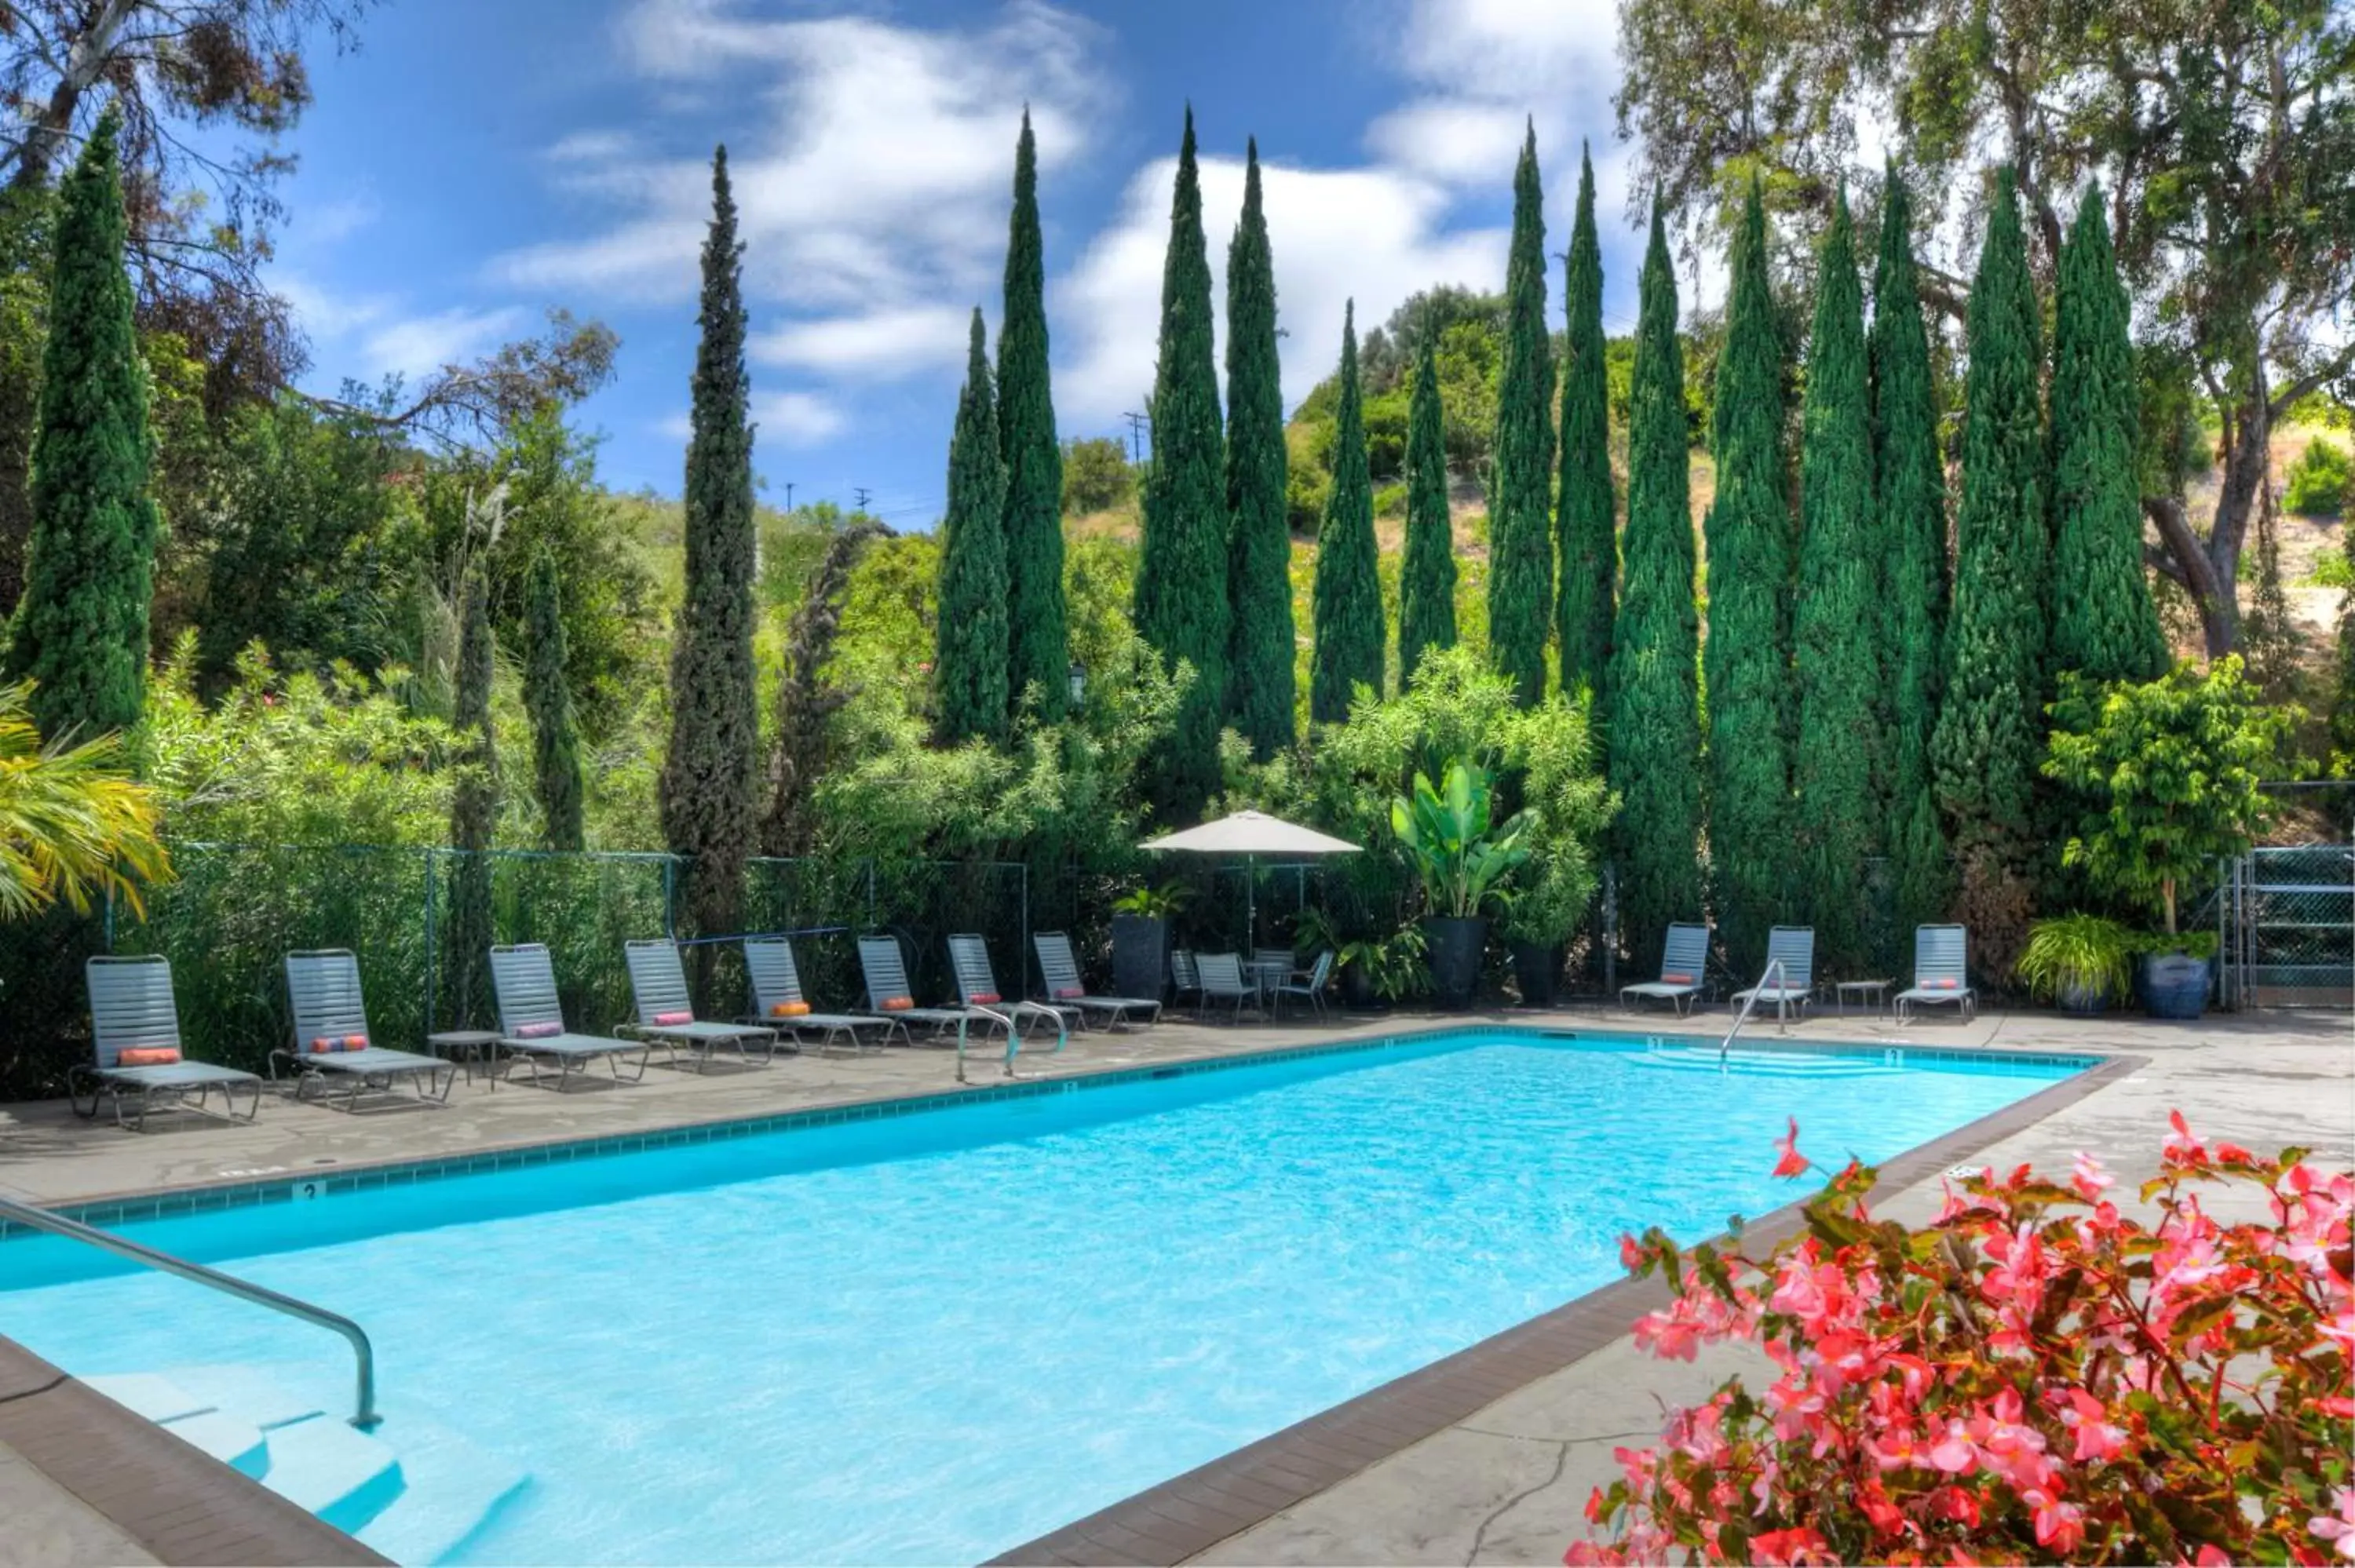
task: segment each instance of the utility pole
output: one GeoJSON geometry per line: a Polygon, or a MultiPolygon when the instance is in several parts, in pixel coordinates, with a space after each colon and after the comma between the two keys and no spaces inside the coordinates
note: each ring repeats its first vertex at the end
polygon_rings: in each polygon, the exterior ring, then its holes
{"type": "Polygon", "coordinates": [[[784,482],[785,494],[785,510],[789,514],[793,508],[793,494],[794,488],[794,482],[784,482]]]}
{"type": "Polygon", "coordinates": [[[1128,423],[1130,430],[1133,463],[1142,463],[1141,447],[1142,433],[1149,423],[1149,418],[1145,412],[1128,411],[1122,416],[1128,423]]]}
{"type": "Polygon", "coordinates": [[[868,488],[861,486],[853,486],[854,510],[861,514],[865,512],[872,492],[868,488]]]}

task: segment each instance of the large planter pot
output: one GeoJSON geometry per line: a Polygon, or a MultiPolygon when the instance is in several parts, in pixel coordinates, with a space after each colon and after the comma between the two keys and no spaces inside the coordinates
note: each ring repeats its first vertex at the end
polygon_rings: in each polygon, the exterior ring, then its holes
{"type": "Polygon", "coordinates": [[[2081,1015],[2092,1015],[2103,1012],[2106,1007],[2106,999],[2100,987],[2073,982],[2064,982],[2056,988],[2056,1001],[2062,1012],[2081,1015]]]}
{"type": "Polygon", "coordinates": [[[2148,954],[2141,959],[2141,991],[2146,1012],[2153,1018],[2174,1020],[2196,1020],[2203,1014],[2212,979],[2211,961],[2179,952],[2148,954]]]}
{"type": "Polygon", "coordinates": [[[1428,917],[1422,922],[1436,1005],[1443,1010],[1468,1009],[1477,986],[1487,921],[1480,917],[1428,917]]]}
{"type": "Polygon", "coordinates": [[[1167,976],[1168,920],[1157,916],[1114,915],[1112,921],[1113,967],[1113,994],[1124,997],[1158,999],[1163,996],[1167,976]]]}
{"type": "Polygon", "coordinates": [[[1338,990],[1343,1007],[1352,1011],[1375,1011],[1383,1004],[1374,988],[1370,978],[1360,964],[1349,964],[1337,970],[1338,990]]]}
{"type": "Polygon", "coordinates": [[[1549,1010],[1557,1004],[1560,975],[1564,954],[1561,944],[1545,945],[1516,941],[1509,948],[1521,1006],[1549,1010]]]}

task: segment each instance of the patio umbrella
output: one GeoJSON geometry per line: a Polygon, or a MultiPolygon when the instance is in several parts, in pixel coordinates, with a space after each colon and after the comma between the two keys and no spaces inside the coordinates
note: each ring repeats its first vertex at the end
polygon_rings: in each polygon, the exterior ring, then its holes
{"type": "Polygon", "coordinates": [[[1255,861],[1258,855],[1297,857],[1359,853],[1359,845],[1253,810],[1244,810],[1199,826],[1144,842],[1139,848],[1243,857],[1247,867],[1247,941],[1255,930],[1255,861]]]}

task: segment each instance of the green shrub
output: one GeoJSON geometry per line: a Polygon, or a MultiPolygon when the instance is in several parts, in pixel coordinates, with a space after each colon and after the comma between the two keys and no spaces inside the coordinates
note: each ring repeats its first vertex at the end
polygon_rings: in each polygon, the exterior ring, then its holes
{"type": "Polygon", "coordinates": [[[2338,516],[2346,512],[2350,495],[2355,495],[2355,461],[2346,450],[2321,437],[2315,437],[2287,471],[2284,504],[2290,513],[2308,516],[2338,516]]]}
{"type": "Polygon", "coordinates": [[[1135,472],[1120,440],[1113,437],[1072,440],[1063,450],[1061,510],[1065,516],[1082,515],[1126,506],[1134,500],[1136,489],[1135,472]]]}

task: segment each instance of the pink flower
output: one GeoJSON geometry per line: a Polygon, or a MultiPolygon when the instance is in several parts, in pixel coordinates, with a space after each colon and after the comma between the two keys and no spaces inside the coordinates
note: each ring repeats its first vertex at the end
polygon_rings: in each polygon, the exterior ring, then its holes
{"type": "Polygon", "coordinates": [[[2069,1389],[2062,1400],[2061,1422],[2076,1435],[2073,1463],[2110,1460],[2118,1455],[2129,1436],[2124,1429],[2106,1422],[2107,1410],[2100,1400],[2083,1389],[2069,1389]]]}
{"type": "Polygon", "coordinates": [[[2208,1157],[2206,1149],[2191,1132],[2180,1110],[2170,1110],[2169,1122],[2173,1133],[2162,1148],[2163,1158],[2170,1163],[2194,1164],[2204,1163],[2208,1157]]]}
{"type": "Polygon", "coordinates": [[[1781,1156],[1772,1173],[1776,1178],[1794,1178],[1806,1174],[1811,1162],[1795,1148],[1798,1128],[1795,1117],[1788,1120],[1788,1131],[1785,1137],[1775,1140],[1774,1146],[1781,1156]]]}
{"type": "Polygon", "coordinates": [[[1622,1265],[1631,1272],[1637,1270],[1645,1260],[1646,1255],[1633,1235],[1623,1234],[1620,1239],[1619,1246],[1622,1265]]]}
{"type": "Polygon", "coordinates": [[[2099,1160],[2086,1151],[2076,1151],[2073,1186],[2089,1202],[2100,1202],[2103,1192],[2115,1184],[2115,1179],[2108,1173],[2099,1160]]]}
{"type": "Polygon", "coordinates": [[[1669,1313],[1652,1312],[1639,1318],[1634,1327],[1634,1338],[1638,1348],[1660,1358],[1693,1361],[1696,1357],[1700,1337],[1697,1326],[1672,1309],[1669,1313]]]}
{"type": "Polygon", "coordinates": [[[1927,1452],[1927,1458],[1933,1467],[1949,1475],[1963,1474],[1976,1467],[1978,1458],[1977,1449],[1971,1443],[1961,1420],[1951,1420],[1944,1436],[1927,1452]]]}
{"type": "Polygon", "coordinates": [[[2308,1533],[2332,1543],[2336,1556],[2355,1563],[2355,1489],[2340,1488],[2335,1493],[2335,1514],[2317,1516],[2308,1520],[2308,1533]]]}
{"type": "Polygon", "coordinates": [[[2076,1505],[2062,1501],[2042,1489],[2030,1489],[2022,1498],[2034,1509],[2033,1520],[2037,1542],[2057,1555],[2066,1556],[2082,1542],[2084,1533],[2082,1511],[2076,1505]]]}

